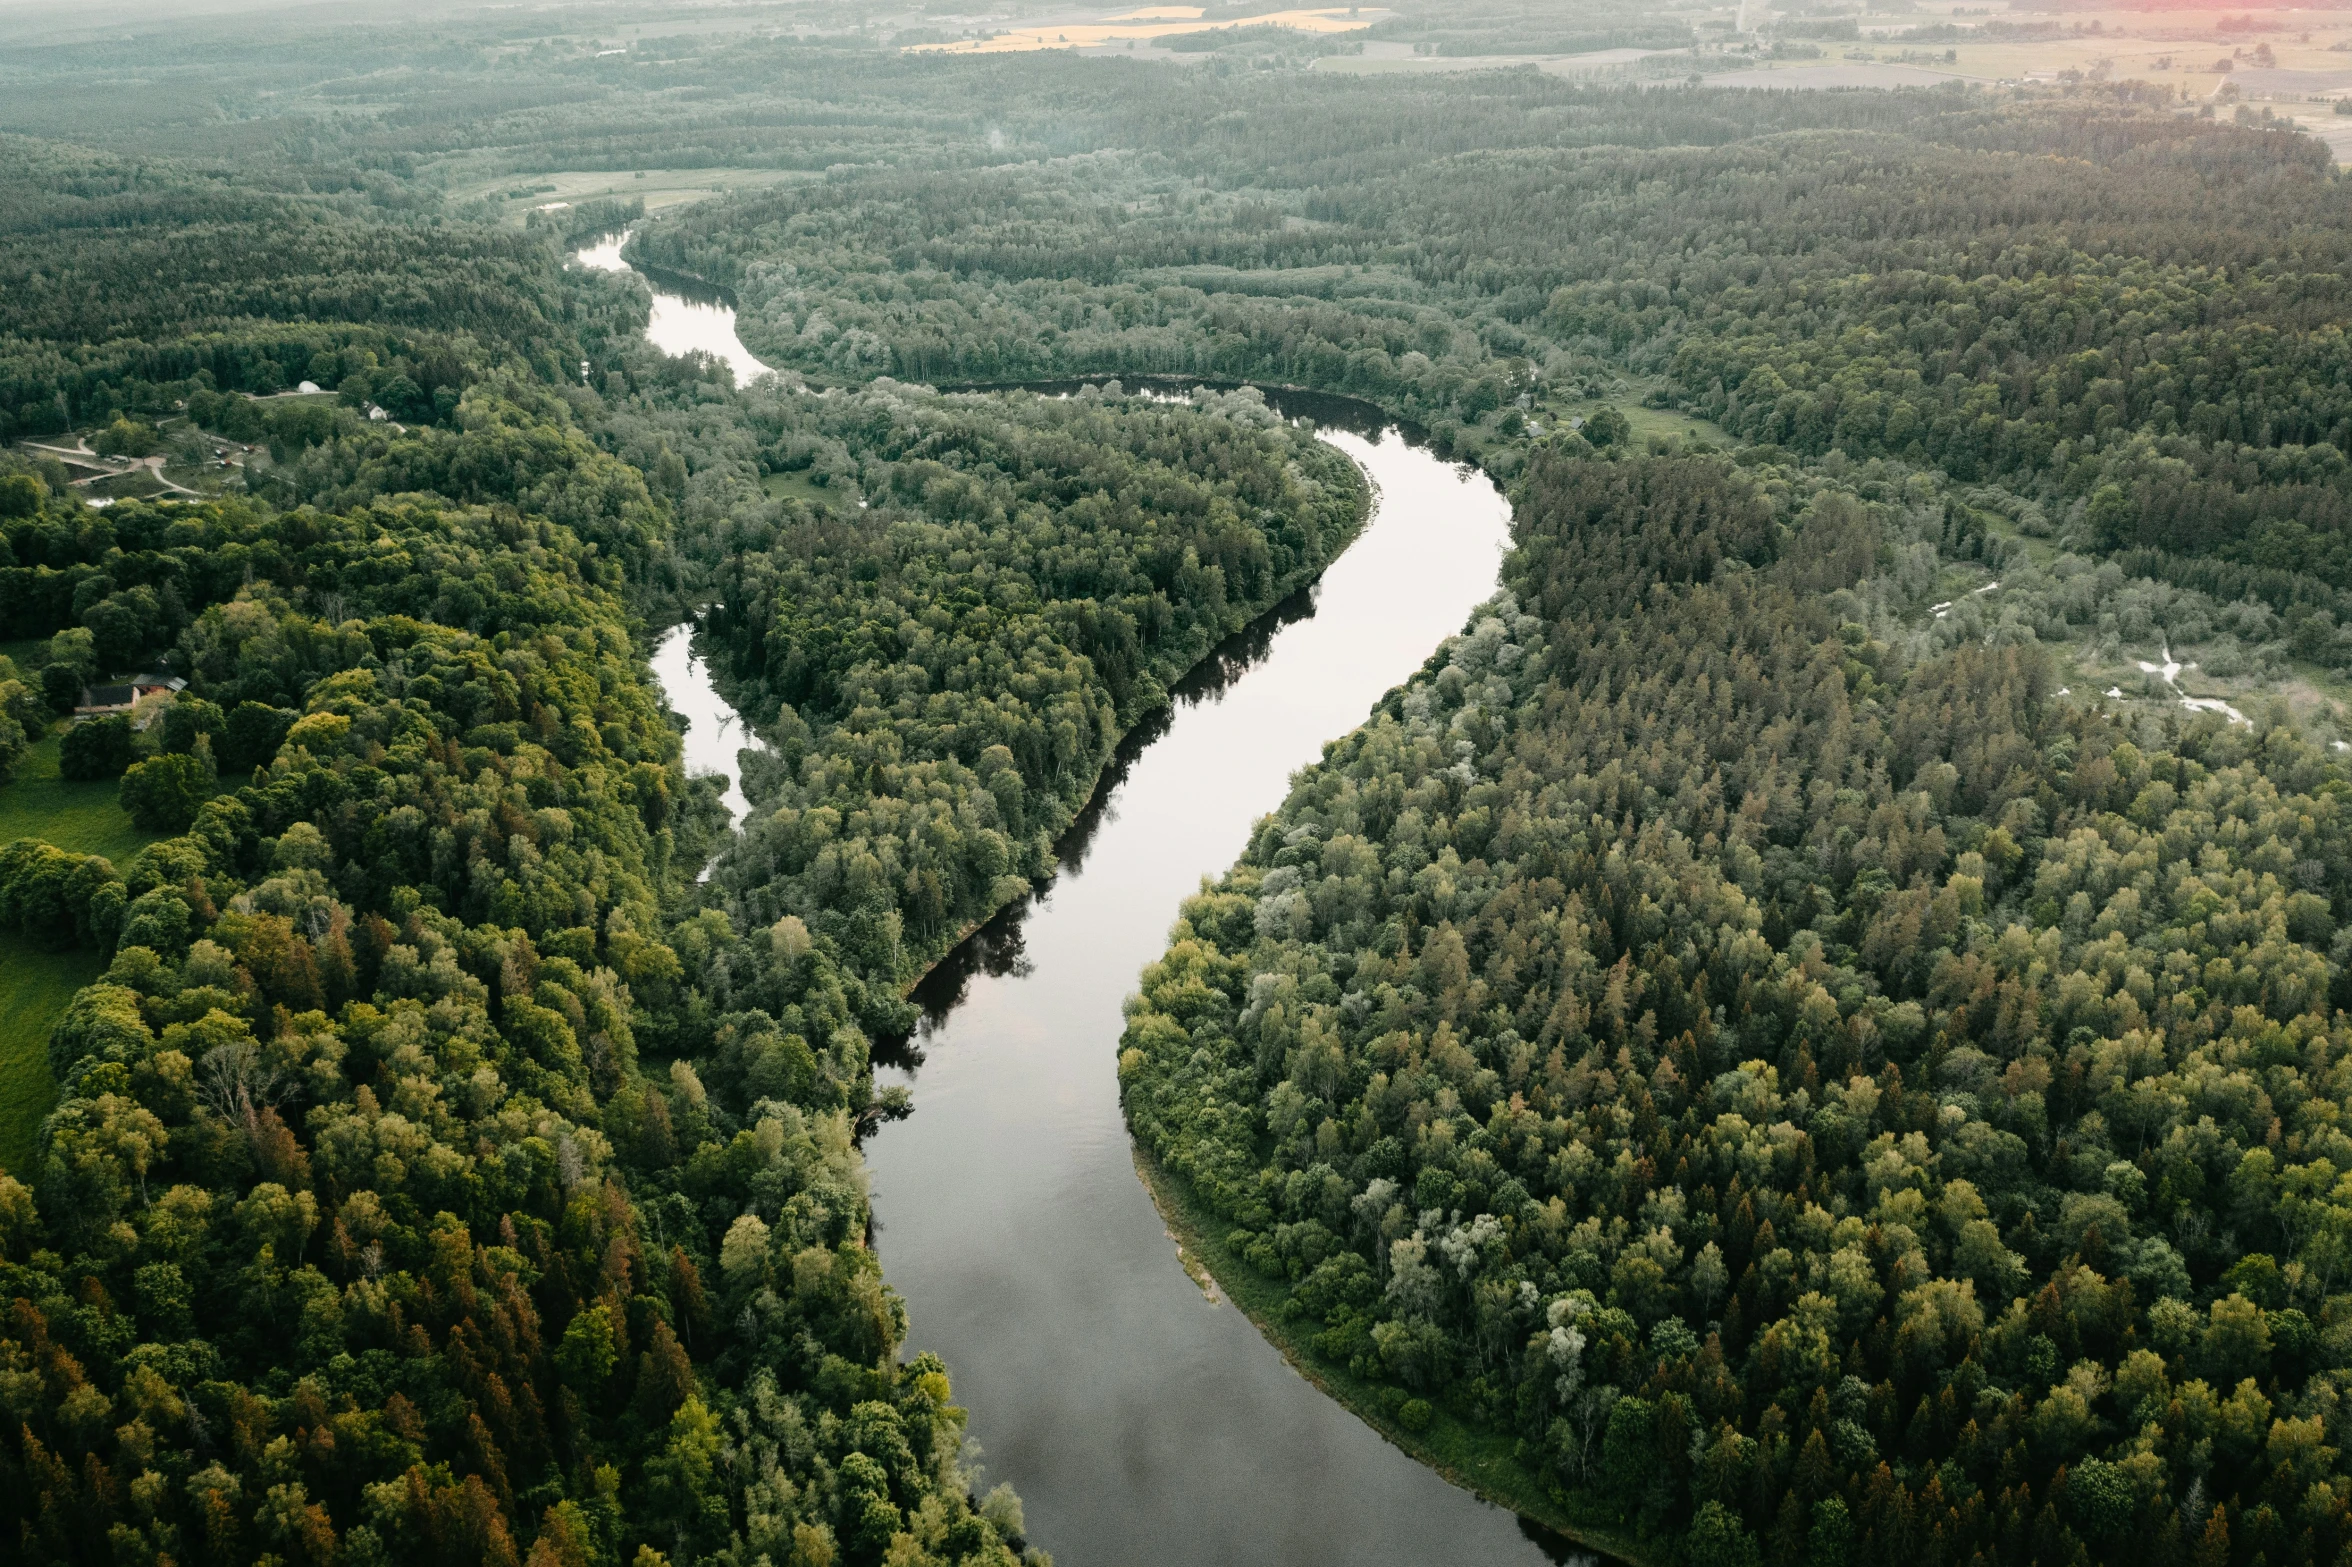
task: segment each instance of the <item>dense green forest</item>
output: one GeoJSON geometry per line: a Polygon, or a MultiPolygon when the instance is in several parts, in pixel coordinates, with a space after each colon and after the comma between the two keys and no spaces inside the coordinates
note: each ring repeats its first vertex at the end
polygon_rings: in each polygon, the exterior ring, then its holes
{"type": "Polygon", "coordinates": [[[9,297],[0,332],[0,438],[106,423],[117,412],[169,409],[195,391],[276,394],[307,380],[361,397],[403,381],[385,400],[404,418],[447,416],[465,386],[470,366],[516,359],[550,380],[582,347],[577,303],[557,284],[557,266],[543,245],[487,227],[438,223],[389,190],[294,195],[191,167],[114,158],[21,138],[0,139],[0,283],[9,297]]]}
{"type": "Polygon", "coordinates": [[[1811,455],[1888,455],[2090,510],[2091,544],[2310,573],[2332,588],[2352,587],[2344,450],[2352,439],[2342,323],[2346,196],[2319,145],[2283,129],[2245,128],[2135,104],[2132,91],[2011,106],[1964,94],[1708,94],[1576,87],[1531,74],[1450,78],[1373,98],[1340,84],[1226,87],[1227,112],[1165,127],[1149,94],[1100,112],[1142,148],[985,172],[888,171],[703,205],[640,236],[646,258],[736,287],[754,350],[815,376],[980,381],[1094,372],[1266,378],[1361,394],[1431,425],[1446,443],[1510,472],[1519,396],[1533,388],[1579,396],[1643,375],[1649,401],[1714,419],[1735,436],[1811,455]]]}
{"type": "Polygon", "coordinates": [[[2336,928],[2352,879],[2341,809],[2346,770],[2284,722],[2127,722],[2057,700],[2040,650],[1971,644],[1917,658],[1877,593],[1903,517],[1833,482],[1765,488],[1775,471],[1708,459],[1545,456],[1528,473],[1504,594],[1295,787],[1230,875],[1192,901],[1131,1016],[1120,1067],[1136,1135],[1234,1227],[1232,1248],[1279,1279],[1316,1355],[1508,1431],[1581,1516],[1679,1534],[1694,1562],[2098,1561],[2132,1541],[2155,1561],[2328,1561],[2352,1534],[2337,1448],[2349,1148],[2335,1125],[2346,1050],[2336,928]]]}
{"type": "MultiPolygon", "coordinates": [[[[505,481],[577,528],[494,501],[414,493],[334,511],[237,503],[115,508],[108,566],[173,585],[185,622],[155,627],[192,676],[151,761],[246,775],[124,868],[23,843],[0,856],[0,906],[12,927],[113,952],[111,968],[59,1021],[49,1051],[63,1093],[28,1181],[0,1175],[9,1317],[0,1348],[13,1427],[0,1445],[13,1536],[29,1560],[567,1561],[875,1557],[1006,1560],[1020,1524],[1008,1492],[977,1512],[957,1469],[962,1416],[935,1361],[896,1362],[903,1317],[873,1263],[854,1127],[869,1098],[861,982],[794,921],[747,932],[682,900],[721,823],[708,782],[689,783],[631,637],[619,564],[583,534],[659,544],[667,513],[634,473],[581,438],[566,404],[520,383],[471,387],[456,422],[530,444],[541,465],[505,481]]],[[[423,433],[392,442],[386,461],[432,461],[423,433]]],[[[37,521],[72,530],[79,502],[50,500],[37,521]]]]}
{"type": "MultiPolygon", "coordinates": [[[[0,1177],[0,1518],[24,1560],[813,1564],[1040,1559],[1011,1491],[979,1482],[944,1365],[900,1356],[906,1321],[874,1258],[859,1135],[906,1104],[873,1086],[870,1047],[912,1022],[905,986],[972,926],[1036,885],[1115,746],[1209,648],[1321,571],[1363,520],[1361,475],[1254,395],[935,391],[1081,373],[1291,383],[1362,396],[1515,486],[1507,591],[1298,784],[1146,975],[1119,1061],[1137,1139],[1288,1303],[1277,1327],[1409,1436],[1440,1420],[1503,1434],[1559,1511],[1664,1562],[2331,1561],[2352,1542],[2352,1481],[2329,1438],[2344,1386],[2343,918],[2352,901],[2332,693],[2192,717],[2151,677],[2102,705],[2067,683],[2187,648],[2221,677],[2329,683],[2352,664],[2341,178],[2291,130],[2175,112],[2137,91],[1754,93],[1578,84],[1530,71],[1349,79],[1235,38],[1201,62],[907,55],[858,7],[816,6],[769,33],[605,36],[533,16],[284,19],[7,50],[0,71],[0,438],[213,433],[266,452],[220,497],[85,506],[51,451],[0,459],[0,756],[15,759],[87,679],[166,660],[191,682],[162,723],[82,725],[61,758],[164,839],[121,865],[29,840],[0,849],[0,928],[107,963],[50,1038],[59,1099],[31,1168],[0,1177]],[[739,761],[755,820],[734,839],[645,670],[650,633],[690,618],[764,746],[739,761]],[[562,254],[628,220],[634,257],[730,289],[768,381],[645,345],[643,294],[562,254]],[[557,179],[648,170],[746,188],[689,206],[551,201],[557,179]]],[[[1442,55],[1669,45],[1690,19],[1495,1],[1401,8],[1368,36],[1442,55]]]]}
{"type": "Polygon", "coordinates": [[[891,408],[884,393],[827,415],[830,423],[889,431],[864,467],[869,523],[787,515],[769,543],[737,533],[713,585],[724,603],[704,624],[735,676],[731,694],[739,710],[776,717],[777,765],[746,769],[757,818],[717,875],[744,925],[795,915],[836,936],[847,962],[879,987],[911,983],[969,929],[1052,873],[1056,848],[1121,738],[1209,650],[1311,579],[1352,537],[1368,506],[1362,475],[1343,457],[1241,395],[1175,411],[1144,400],[922,399],[891,408]]]}

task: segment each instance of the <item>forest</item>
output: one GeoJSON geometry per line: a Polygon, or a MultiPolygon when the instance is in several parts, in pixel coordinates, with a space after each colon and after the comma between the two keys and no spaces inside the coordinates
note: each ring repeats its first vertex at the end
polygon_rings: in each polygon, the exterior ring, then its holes
{"type": "MultiPolygon", "coordinates": [[[[795,921],[741,932],[721,912],[680,907],[722,821],[709,783],[680,776],[677,741],[633,647],[619,568],[576,530],[515,506],[415,494],[331,512],[239,502],[116,510],[114,561],[173,583],[186,620],[158,628],[192,674],[154,759],[229,777],[168,837],[121,868],[20,842],[0,858],[0,912],[14,928],[112,953],[104,978],[73,1001],[49,1043],[61,1094],[29,1181],[3,1175],[7,1508],[25,1559],[538,1562],[874,1558],[900,1538],[905,1560],[1009,1560],[1021,1533],[1009,1491],[976,1508],[956,1469],[963,1416],[937,1363],[895,1359],[903,1319],[872,1261],[854,1128],[869,1099],[860,983],[795,921]]],[[[560,399],[481,381],[457,417],[552,452],[538,503],[657,545],[667,517],[636,475],[582,439],[560,399]]],[[[41,520],[71,528],[80,502],[55,498],[41,520]]]]}
{"type": "MultiPolygon", "coordinates": [[[[200,434],[256,448],[240,477],[202,495],[87,504],[50,443],[0,456],[0,764],[30,755],[87,682],[160,661],[189,682],[160,721],[81,724],[56,749],[157,842],[119,863],[28,838],[0,848],[0,930],[106,965],[48,1033],[56,1098],[32,1165],[0,1179],[0,1528],[26,1562],[1044,1563],[1015,1492],[981,1477],[967,1415],[882,1274],[860,1138],[911,1107],[871,1064],[916,1021],[907,987],[973,928],[1042,885],[1117,746],[1219,642],[1313,581],[1361,529],[1373,497],[1353,464],[1240,382],[1359,396],[1512,487],[1516,534],[1500,594],[1294,787],[1233,867],[1186,904],[1108,1053],[1159,1193],[1283,1299],[1267,1328],[1403,1442],[1458,1428],[1497,1437],[1547,1517],[1648,1563],[2317,1562],[2352,1548],[2352,1477],[2330,1437],[2345,1387],[2352,1153],[2340,1133],[2352,880],[2336,682],[2352,663],[2341,181],[2318,144],[2280,123],[2181,112],[2132,87],[1803,93],[1585,83],[1525,70],[1353,79],[1219,45],[1199,64],[901,53],[848,6],[805,33],[604,37],[520,17],[283,22],[0,51],[0,438],[140,451],[200,434]],[[648,672],[654,635],[688,621],[760,743],[737,758],[753,817],[736,836],[648,672]],[[648,346],[644,293],[564,254],[627,223],[631,258],[722,288],[770,379],[648,346]],[[2195,713],[2152,676],[2102,701],[2083,677],[2164,649],[2282,694],[2195,713]],[[693,201],[563,199],[555,180],[646,171],[743,188],[693,201]],[[1075,396],[1000,389],[1086,374],[1075,396]]],[[[1664,46],[1687,21],[1496,1],[1399,10],[1367,36],[1431,56],[1664,46]]]]}
{"type": "Polygon", "coordinates": [[[1132,1009],[1120,1069],[1136,1136],[1231,1227],[1230,1248],[1290,1287],[1283,1310],[1317,1356],[1398,1390],[1400,1423],[1426,1429],[1436,1405],[1510,1432],[1578,1518],[1676,1537],[1693,1563],[2104,1560],[2130,1540],[2154,1561],[2329,1561],[2352,1532],[2338,1447],[2349,1148],[2335,1125],[2347,1067],[2338,914],[2351,876],[2338,765],[2279,715],[2248,734],[2219,718],[2130,722],[2056,701],[2040,649],[1976,644],[1910,657],[1880,580],[1904,520],[1833,482],[1772,492],[1722,458],[1599,458],[1546,451],[1527,475],[1504,592],[1296,787],[1231,872],[1192,900],[1132,1009]]]}
{"type": "MultiPolygon", "coordinates": [[[[2196,558],[2304,572],[2335,588],[2351,586],[2342,453],[2352,437],[2343,358],[2344,188],[2308,137],[2158,110],[2119,86],[2107,100],[2001,105],[1955,94],[1624,93],[1523,76],[1435,78],[1413,100],[1298,87],[1230,89],[1234,110],[1183,130],[1152,125],[1150,149],[971,175],[909,169],[702,205],[636,240],[649,260],[728,284],[743,294],[754,351],[822,379],[885,373],[952,384],[1097,372],[1268,379],[1352,392],[1429,424],[1448,444],[1508,474],[1523,392],[1588,396],[1635,371],[1651,379],[1645,400],[1715,420],[1734,437],[1815,457],[1883,455],[2090,506],[2098,547],[2158,551],[2176,576],[2196,558]]],[[[1120,109],[1131,122],[1157,118],[1145,97],[1120,109]]]]}
{"type": "MultiPolygon", "coordinates": [[[[782,743],[773,765],[745,768],[757,819],[716,876],[745,925],[798,916],[835,937],[848,965],[882,990],[911,982],[981,921],[1051,874],[1058,844],[1123,736],[1211,649],[1308,582],[1351,540],[1368,507],[1363,476],[1344,458],[1240,395],[1171,410],[1144,400],[927,400],[843,410],[872,431],[886,418],[896,425],[863,464],[865,491],[899,510],[888,528],[788,515],[764,551],[738,533],[713,585],[725,604],[704,626],[735,674],[734,706],[779,716],[768,731],[782,743]]],[[[779,436],[804,450],[816,431],[779,436]]]]}

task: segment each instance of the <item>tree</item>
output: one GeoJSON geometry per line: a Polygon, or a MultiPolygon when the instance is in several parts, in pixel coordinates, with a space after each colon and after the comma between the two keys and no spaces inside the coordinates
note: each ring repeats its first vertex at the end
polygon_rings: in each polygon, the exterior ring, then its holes
{"type": "Polygon", "coordinates": [[[162,746],[167,752],[191,752],[197,749],[199,741],[218,741],[224,734],[226,725],[225,716],[216,704],[183,693],[165,708],[162,718],[162,746]]]}
{"type": "Polygon", "coordinates": [[[43,699],[52,712],[58,714],[70,713],[81,702],[85,684],[83,676],[69,664],[53,663],[41,669],[40,682],[43,699]]]}
{"type": "Polygon", "coordinates": [[[95,451],[102,455],[144,457],[160,449],[161,437],[152,425],[118,415],[111,424],[97,434],[92,444],[95,451]]]}
{"type": "Polygon", "coordinates": [[[1853,1530],[1847,1505],[1842,1498],[1830,1497],[1814,1503],[1806,1544],[1806,1567],[1848,1567],[1853,1559],[1853,1530]]]}
{"type": "Polygon", "coordinates": [[[667,1322],[656,1319],[648,1349],[641,1355],[635,1394],[639,1413],[650,1429],[667,1425],[672,1414],[698,1390],[690,1360],[667,1322]]]}
{"type": "Polygon", "coordinates": [[[38,516],[48,498],[50,492],[39,476],[31,473],[13,472],[0,475],[0,517],[12,518],[38,516]]]}
{"type": "Polygon", "coordinates": [[[271,761],[298,715],[251,700],[240,702],[226,717],[223,736],[216,748],[219,765],[227,772],[237,776],[271,761]]]}
{"type": "Polygon", "coordinates": [[[143,831],[169,835],[185,832],[195,819],[198,810],[214,789],[215,779],[204,757],[174,752],[134,764],[123,773],[117,797],[135,825],[143,831]]]}
{"type": "Polygon", "coordinates": [[[1604,450],[1620,446],[1630,438],[1630,425],[1625,415],[1615,407],[1603,405],[1587,417],[1579,432],[1593,448],[1604,450]]]}
{"type": "Polygon", "coordinates": [[[2122,1540],[2131,1528],[2139,1508],[2128,1476],[2117,1466],[2092,1458],[2069,1470],[2066,1493],[2068,1505],[2077,1526],[2092,1543],[2110,1545],[2122,1540]]]}
{"type": "Polygon", "coordinates": [[[1685,1560],[1693,1567],[1756,1567],[1760,1560],[1759,1546],[1738,1515],[1719,1502],[1711,1501],[1701,1506],[1693,1518],[1685,1543],[1685,1560]]]}
{"type": "Polygon", "coordinates": [[[567,1383],[584,1397],[592,1399],[600,1393],[618,1362],[621,1350],[617,1320],[609,1304],[600,1302],[575,1315],[565,1329],[556,1357],[567,1383]]]}
{"type": "Polygon", "coordinates": [[[71,781],[98,781],[120,777],[134,757],[134,734],[128,717],[118,714],[81,721],[66,731],[60,750],[60,774],[71,781]]]}
{"type": "Polygon", "coordinates": [[[23,705],[20,700],[26,691],[20,681],[0,681],[0,783],[13,778],[15,768],[29,746],[30,740],[24,723],[18,715],[23,705]]]}

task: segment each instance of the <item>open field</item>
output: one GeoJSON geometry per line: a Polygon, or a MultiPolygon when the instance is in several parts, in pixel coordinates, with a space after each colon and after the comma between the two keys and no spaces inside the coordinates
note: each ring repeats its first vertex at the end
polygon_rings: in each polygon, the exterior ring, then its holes
{"type": "Polygon", "coordinates": [[[12,935],[0,935],[0,1169],[23,1177],[29,1169],[40,1124],[55,1102],[56,1093],[47,1060],[47,1044],[52,1025],[76,991],[95,980],[106,965],[95,954],[79,951],[52,954],[12,935]]]}
{"type": "Polygon", "coordinates": [[[684,169],[602,170],[486,175],[470,173],[454,177],[450,196],[455,202],[490,201],[499,205],[501,219],[519,226],[531,210],[557,203],[572,205],[604,197],[643,198],[650,211],[697,201],[723,191],[816,180],[823,176],[806,171],[765,168],[713,167],[684,169]]]}
{"type": "Polygon", "coordinates": [[[2345,164],[2348,153],[2352,153],[2352,117],[2338,116],[2328,109],[2316,111],[2301,109],[2290,115],[2302,130],[2327,144],[2331,149],[2339,166],[2345,164]]]}
{"type": "Polygon", "coordinates": [[[1324,56],[1313,62],[1313,70],[1358,75],[1374,75],[1516,68],[1531,65],[1547,74],[1574,77],[1622,73],[1645,60],[1687,54],[1687,50],[1621,48],[1560,55],[1441,56],[1415,54],[1408,43],[1365,43],[1362,54],[1324,56]]]}
{"type": "Polygon", "coordinates": [[[959,54],[1031,52],[1061,48],[1086,49],[1118,44],[1148,44],[1159,39],[1208,30],[1258,26],[1288,27],[1304,33],[1333,34],[1363,30],[1391,14],[1383,8],[1345,6],[1314,9],[1278,9],[1252,15],[1205,20],[1201,6],[1159,5],[1103,17],[1027,25],[981,37],[910,46],[910,51],[959,54]]]}
{"type": "Polygon", "coordinates": [[[67,850],[104,855],[120,868],[156,837],[136,829],[118,804],[116,782],[68,782],[58,774],[59,738],[53,735],[28,751],[11,782],[0,784],[0,844],[20,838],[40,838],[67,850]]]}
{"type": "Polygon", "coordinates": [[[1546,75],[1621,75],[1645,61],[1689,54],[1689,49],[1594,49],[1586,54],[1413,54],[1410,45],[1365,45],[1363,54],[1326,54],[1315,62],[1315,71],[1337,71],[1346,75],[1424,75],[1433,71],[1513,71],[1520,66],[1532,66],[1546,75]]]}
{"type": "Polygon", "coordinates": [[[1703,78],[1707,86],[1779,90],[1932,86],[1945,81],[1968,79],[1954,70],[1908,64],[1861,61],[1786,62],[1764,68],[1713,73],[1703,78]]]}
{"type": "Polygon", "coordinates": [[[1713,423],[1677,411],[1646,408],[1631,398],[1562,398],[1540,400],[1530,413],[1546,427],[1563,426],[1573,419],[1587,419],[1605,407],[1613,407],[1626,419],[1634,447],[1643,448],[1652,438],[1673,438],[1685,441],[1703,441],[1722,448],[1737,444],[1725,431],[1713,423]]]}
{"type": "MultiPolygon", "coordinates": [[[[2136,80],[2165,86],[2184,107],[2211,104],[2225,113],[2237,102],[2273,105],[2279,111],[2352,94],[2352,13],[2319,11],[2127,10],[2044,12],[2006,7],[1935,4],[1891,14],[1861,15],[1855,40],[1797,39],[1799,19],[1768,13],[1750,23],[1756,40],[1817,49],[1815,57],[1739,59],[1742,41],[1723,37],[1733,13],[1721,13],[1704,24],[1706,50],[1691,62],[1709,85],[1784,89],[1928,86],[1947,81],[1994,83],[2136,80]],[[2051,28],[2050,37],[2013,38],[1988,31],[2010,27],[2051,28]],[[1955,36],[1905,36],[1948,26],[1965,30],[1955,36]]],[[[1559,75],[1655,74],[1687,51],[1612,50],[1576,55],[1437,56],[1416,54],[1410,45],[1370,40],[1359,53],[1319,58],[1312,69],[1358,75],[1418,74],[1532,67],[1559,75]]],[[[2291,111],[2297,122],[2332,145],[2352,140],[2352,120],[2339,135],[2324,109],[2291,111]]]]}
{"type": "Polygon", "coordinates": [[[1676,411],[1646,408],[1630,404],[1619,404],[1619,410],[1626,419],[1635,443],[1645,445],[1652,437],[1707,441],[1720,447],[1735,444],[1730,436],[1714,423],[1676,411]]]}
{"type": "Polygon", "coordinates": [[[799,499],[813,506],[828,506],[838,509],[853,507],[859,498],[856,488],[850,485],[819,485],[805,472],[781,472],[764,475],[760,485],[767,496],[776,500],[799,499]]]}
{"type": "MultiPolygon", "coordinates": [[[[1747,75],[1755,85],[1870,86],[1894,84],[1887,72],[1903,68],[1988,82],[2138,80],[2168,87],[2183,105],[2268,103],[2278,107],[2337,97],[2352,91],[2352,14],[2331,11],[2123,10],[2044,12],[2004,7],[1954,7],[1939,4],[1898,15],[1863,16],[1859,40],[1819,42],[1819,60],[1761,62],[1755,71],[1712,74],[1709,81],[1731,86],[1747,75]],[[1913,40],[1904,33],[1948,24],[1973,30],[1990,25],[2054,26],[2053,36],[2023,39],[1985,35],[1913,40]]],[[[2298,113],[2309,130],[2314,116],[2298,113]]]]}

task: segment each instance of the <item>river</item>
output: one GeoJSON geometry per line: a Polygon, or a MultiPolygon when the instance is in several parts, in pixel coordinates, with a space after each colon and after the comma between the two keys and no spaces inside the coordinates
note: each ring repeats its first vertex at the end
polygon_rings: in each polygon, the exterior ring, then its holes
{"type": "MultiPolygon", "coordinates": [[[[665,274],[657,280],[648,276],[653,302],[647,337],[671,356],[698,351],[716,356],[730,366],[738,386],[745,386],[771,368],[749,353],[736,333],[733,303],[723,292],[665,274]]],[[[624,231],[606,236],[574,254],[574,263],[594,269],[618,273],[638,270],[620,257],[628,232],[624,231]]]]}
{"type": "MultiPolygon", "coordinates": [[[[1254,820],[1281,801],[1289,775],[1352,726],[1493,591],[1509,518],[1506,502],[1486,478],[1439,459],[1358,404],[1275,397],[1284,412],[1312,411],[1323,437],[1358,461],[1379,488],[1372,522],[1320,581],[1227,645],[1176,690],[1172,707],[1131,737],[1066,843],[1058,877],[971,939],[917,989],[925,1021],[877,1075],[916,1086],[916,1113],[869,1139],[879,1252],[910,1313],[909,1351],[936,1350],[948,1361],[991,1482],[1009,1479],[1025,1500],[1029,1533],[1065,1567],[1124,1567],[1124,1563],[1413,1566],[1434,1561],[1530,1564],[1571,1559],[1567,1545],[1455,1486],[1398,1450],[1302,1378],[1236,1309],[1193,1284],[1134,1169],[1114,1071],[1124,1000],[1161,949],[1180,900],[1239,855],[1254,820]]],[[[674,631],[657,666],[671,701],[699,731],[735,722],[674,631]]],[[[671,353],[693,347],[751,364],[722,301],[727,344],[713,343],[713,316],[663,304],[657,287],[652,340],[671,353]]],[[[582,261],[620,266],[617,240],[582,261]]]]}

